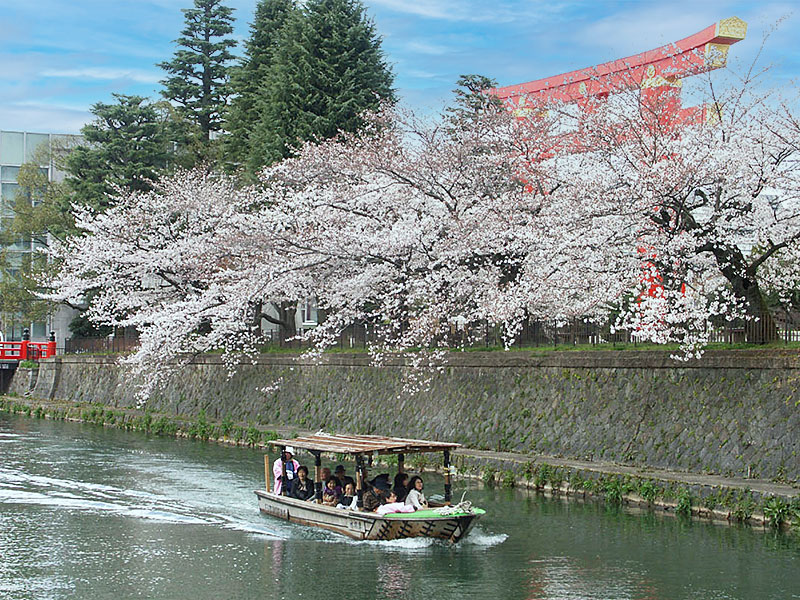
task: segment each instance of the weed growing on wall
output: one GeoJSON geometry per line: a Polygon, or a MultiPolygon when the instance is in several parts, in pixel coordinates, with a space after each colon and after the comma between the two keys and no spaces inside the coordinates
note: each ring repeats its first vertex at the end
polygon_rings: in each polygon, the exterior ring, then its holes
{"type": "Polygon", "coordinates": [[[753,498],[752,493],[749,489],[745,489],[739,496],[731,512],[733,519],[740,522],[747,522],[752,516],[757,505],[753,498]]]}
{"type": "Polygon", "coordinates": [[[790,505],[780,498],[776,497],[771,497],[764,503],[763,512],[765,518],[768,524],[774,529],[780,529],[783,524],[789,520],[790,514],[790,505]]]}
{"type": "Polygon", "coordinates": [[[692,513],[692,506],[693,498],[691,493],[687,488],[683,488],[678,494],[676,500],[677,500],[675,510],[676,514],[686,517],[690,517],[692,513]]]}

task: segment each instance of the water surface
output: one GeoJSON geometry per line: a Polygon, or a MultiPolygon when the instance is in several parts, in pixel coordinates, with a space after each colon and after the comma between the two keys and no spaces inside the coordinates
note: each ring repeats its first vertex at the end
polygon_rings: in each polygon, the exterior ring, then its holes
{"type": "MultiPolygon", "coordinates": [[[[455,546],[421,539],[361,543],[330,533],[290,524],[259,514],[253,489],[263,487],[262,452],[62,422],[44,421],[0,413],[0,597],[16,600],[161,598],[178,600],[327,598],[332,600],[403,599],[447,600],[474,599],[582,600],[775,599],[800,598],[800,536],[770,533],[610,509],[601,504],[566,502],[519,491],[478,489],[475,482],[456,482],[456,495],[468,487],[467,498],[489,511],[465,541],[455,546]]],[[[425,475],[429,494],[441,486],[433,475],[425,475]]]]}

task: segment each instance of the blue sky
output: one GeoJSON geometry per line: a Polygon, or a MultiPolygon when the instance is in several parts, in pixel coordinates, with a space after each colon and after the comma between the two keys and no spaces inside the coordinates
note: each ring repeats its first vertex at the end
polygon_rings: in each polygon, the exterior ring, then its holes
{"type": "MultiPolygon", "coordinates": [[[[510,0],[364,0],[375,22],[389,62],[393,65],[399,96],[411,107],[426,111],[441,108],[460,73],[476,73],[492,76],[503,86],[545,77],[640,52],[688,36],[721,19],[735,15],[749,22],[748,38],[732,47],[729,59],[749,63],[760,48],[763,33],[785,18],[765,47],[763,62],[774,65],[771,77],[789,83],[800,75],[800,0],[786,2],[692,1],[579,0],[565,1],[510,0]]],[[[192,0],[0,0],[0,62],[3,79],[0,88],[0,129],[74,133],[91,118],[88,109],[96,101],[109,101],[113,92],[157,97],[162,72],[154,64],[171,56],[182,25],[181,9],[189,6],[192,0]]],[[[236,39],[246,39],[256,0],[229,0],[226,4],[236,9],[236,39]]]]}

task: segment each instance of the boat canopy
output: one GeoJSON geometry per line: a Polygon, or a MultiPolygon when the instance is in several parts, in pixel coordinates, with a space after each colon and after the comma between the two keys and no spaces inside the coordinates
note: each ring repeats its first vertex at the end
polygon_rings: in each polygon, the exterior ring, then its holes
{"type": "Polygon", "coordinates": [[[312,435],[299,437],[292,439],[281,439],[270,441],[271,445],[279,447],[291,446],[312,451],[346,454],[400,454],[449,451],[458,448],[460,444],[454,443],[365,435],[334,435],[320,432],[312,435]]]}

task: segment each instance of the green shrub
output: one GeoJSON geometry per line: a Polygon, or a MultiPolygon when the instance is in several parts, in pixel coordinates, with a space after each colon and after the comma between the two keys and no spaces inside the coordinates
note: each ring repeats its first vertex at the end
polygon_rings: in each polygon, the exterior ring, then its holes
{"type": "Polygon", "coordinates": [[[687,488],[683,488],[678,494],[676,499],[677,501],[675,509],[676,514],[688,517],[692,515],[692,494],[687,488]]]}
{"type": "Polygon", "coordinates": [[[38,406],[35,410],[33,416],[38,419],[41,419],[45,417],[45,412],[43,408],[44,407],[38,406]]]}
{"type": "Polygon", "coordinates": [[[491,487],[493,487],[495,483],[495,479],[496,469],[492,467],[484,467],[482,474],[482,479],[485,484],[491,487]]]}
{"type": "Polygon", "coordinates": [[[558,493],[564,481],[565,477],[564,471],[558,467],[552,469],[549,480],[553,493],[558,493]]]}
{"type": "Polygon", "coordinates": [[[657,495],[658,489],[652,481],[648,480],[644,480],[640,482],[638,489],[638,493],[643,499],[649,503],[652,503],[656,499],[657,495]]]}
{"type": "Polygon", "coordinates": [[[702,506],[708,510],[714,510],[718,503],[718,495],[712,492],[707,496],[702,499],[702,506]]]}
{"type": "Polygon", "coordinates": [[[190,438],[198,438],[203,441],[207,441],[211,434],[212,428],[207,419],[205,411],[204,409],[199,412],[196,423],[192,424],[189,429],[188,434],[190,438]]]}
{"type": "Polygon", "coordinates": [[[570,490],[575,491],[583,488],[583,479],[577,471],[575,471],[570,474],[569,481],[569,486],[570,490]]]}
{"type": "Polygon", "coordinates": [[[522,471],[523,476],[526,481],[530,481],[533,477],[536,470],[535,463],[532,461],[528,461],[523,464],[522,471]]]}
{"type": "Polygon", "coordinates": [[[775,529],[779,529],[783,523],[789,520],[790,516],[790,505],[779,498],[773,496],[766,501],[763,508],[763,514],[768,524],[775,529]]]}
{"type": "Polygon", "coordinates": [[[583,489],[588,493],[592,494],[600,489],[601,485],[599,480],[589,477],[583,480],[582,485],[583,489]]]}
{"type": "Polygon", "coordinates": [[[234,423],[230,416],[226,416],[222,421],[220,427],[220,432],[223,437],[228,437],[234,427],[234,423]]]}
{"type": "Polygon", "coordinates": [[[253,426],[249,426],[247,430],[245,440],[248,446],[256,446],[260,442],[262,434],[260,430],[253,426]]]}
{"type": "Polygon", "coordinates": [[[515,487],[516,480],[515,475],[512,470],[506,470],[502,472],[501,481],[502,487],[507,488],[511,488],[515,487]]]}
{"type": "Polygon", "coordinates": [[[160,435],[176,435],[178,428],[177,424],[173,422],[166,416],[161,416],[158,420],[154,421],[150,427],[151,434],[160,435]]]}
{"type": "Polygon", "coordinates": [[[551,473],[552,468],[547,464],[542,464],[536,471],[534,478],[534,486],[539,490],[543,489],[550,479],[551,473]]]}
{"type": "Polygon", "coordinates": [[[800,529],[800,496],[795,496],[789,503],[789,517],[793,522],[795,528],[800,529]]]}
{"type": "Polygon", "coordinates": [[[605,495],[606,502],[613,505],[618,505],[622,503],[622,490],[620,482],[617,478],[610,478],[603,485],[603,491],[605,495]]]}
{"type": "Polygon", "coordinates": [[[749,489],[745,489],[739,496],[731,512],[734,519],[741,522],[746,522],[752,515],[756,507],[756,503],[753,498],[752,493],[749,489]]]}

